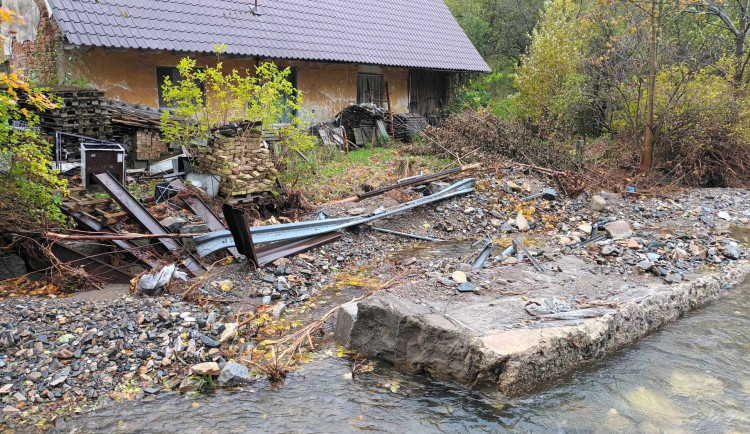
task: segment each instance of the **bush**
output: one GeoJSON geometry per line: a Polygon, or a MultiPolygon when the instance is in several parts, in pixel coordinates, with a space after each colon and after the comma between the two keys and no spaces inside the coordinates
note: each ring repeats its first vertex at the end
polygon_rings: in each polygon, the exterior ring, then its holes
{"type": "Polygon", "coordinates": [[[549,167],[559,170],[567,170],[573,167],[574,163],[571,152],[572,148],[564,140],[565,135],[558,135],[555,128],[542,128],[538,125],[533,129],[518,119],[501,119],[489,110],[467,110],[461,113],[451,115],[443,121],[441,127],[427,127],[420,137],[424,147],[423,152],[449,158],[451,157],[460,159],[462,163],[473,161],[486,161],[494,155],[499,155],[523,163],[549,167]]]}
{"type": "Polygon", "coordinates": [[[5,231],[16,232],[20,230],[38,231],[67,225],[67,220],[59,208],[67,183],[58,177],[58,172],[52,168],[51,155],[51,145],[41,137],[37,128],[39,117],[35,112],[55,108],[57,103],[44,94],[44,90],[36,88],[25,80],[21,73],[14,70],[9,73],[0,73],[0,84],[3,88],[0,98],[0,221],[5,231]]]}

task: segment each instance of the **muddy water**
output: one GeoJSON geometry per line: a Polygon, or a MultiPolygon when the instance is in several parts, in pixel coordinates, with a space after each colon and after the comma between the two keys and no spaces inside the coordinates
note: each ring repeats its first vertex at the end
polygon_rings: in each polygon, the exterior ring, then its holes
{"type": "Polygon", "coordinates": [[[224,392],[196,397],[165,395],[147,403],[114,405],[61,424],[60,432],[347,432],[370,431],[407,433],[416,432],[590,432],[750,432],[750,283],[709,306],[650,335],[633,346],[550,384],[547,388],[523,399],[507,399],[493,392],[471,391],[457,385],[399,373],[385,366],[378,366],[375,371],[351,381],[349,363],[333,355],[309,364],[276,391],[258,383],[253,392],[224,392]]]}

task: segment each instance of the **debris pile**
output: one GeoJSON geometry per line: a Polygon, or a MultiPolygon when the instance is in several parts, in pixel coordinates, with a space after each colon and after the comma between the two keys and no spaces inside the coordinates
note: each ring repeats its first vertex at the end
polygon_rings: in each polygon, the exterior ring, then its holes
{"type": "Polygon", "coordinates": [[[276,176],[278,172],[275,168],[269,150],[264,147],[262,140],[262,134],[260,129],[251,129],[245,137],[225,137],[220,135],[216,136],[212,145],[199,148],[199,168],[204,172],[222,177],[220,192],[227,196],[236,196],[269,190],[273,187],[276,176]]]}
{"type": "Polygon", "coordinates": [[[428,125],[427,120],[421,115],[413,113],[404,113],[402,114],[394,114],[393,117],[394,139],[404,143],[409,143],[423,131],[428,125]]]}
{"type": "Polygon", "coordinates": [[[388,111],[371,103],[366,103],[357,105],[350,105],[339,113],[334,118],[334,124],[344,128],[346,132],[346,136],[350,146],[355,147],[363,147],[371,145],[375,141],[379,141],[386,140],[386,137],[390,137],[391,125],[388,111]]]}

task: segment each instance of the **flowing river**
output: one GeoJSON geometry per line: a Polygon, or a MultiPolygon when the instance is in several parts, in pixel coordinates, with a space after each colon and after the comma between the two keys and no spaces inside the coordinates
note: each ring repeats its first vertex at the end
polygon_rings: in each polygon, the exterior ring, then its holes
{"type": "Polygon", "coordinates": [[[750,432],[750,284],[745,284],[714,303],[648,336],[632,346],[549,384],[546,388],[524,398],[510,399],[492,391],[473,391],[457,385],[416,375],[405,375],[385,366],[377,366],[374,372],[357,375],[351,380],[351,363],[334,355],[311,362],[276,390],[257,382],[252,392],[220,392],[192,397],[166,393],[149,402],[116,404],[60,424],[56,430],[62,432],[199,432],[213,433],[248,432],[350,432],[369,431],[407,433],[428,432],[703,432],[750,432]]]}

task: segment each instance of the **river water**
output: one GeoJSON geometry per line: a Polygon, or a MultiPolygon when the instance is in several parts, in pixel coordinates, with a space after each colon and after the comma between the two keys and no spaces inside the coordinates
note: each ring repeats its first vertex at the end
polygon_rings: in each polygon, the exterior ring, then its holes
{"type": "Polygon", "coordinates": [[[192,397],[173,394],[162,395],[150,402],[116,404],[60,424],[58,432],[352,432],[369,431],[403,433],[432,432],[703,432],[750,432],[750,284],[746,284],[713,304],[651,334],[634,345],[549,384],[546,388],[524,398],[510,399],[491,391],[473,391],[458,385],[416,375],[405,375],[383,365],[352,380],[350,362],[332,355],[310,363],[275,390],[258,382],[252,392],[222,392],[192,397]]]}

